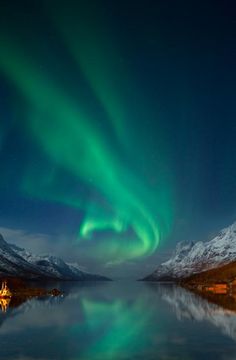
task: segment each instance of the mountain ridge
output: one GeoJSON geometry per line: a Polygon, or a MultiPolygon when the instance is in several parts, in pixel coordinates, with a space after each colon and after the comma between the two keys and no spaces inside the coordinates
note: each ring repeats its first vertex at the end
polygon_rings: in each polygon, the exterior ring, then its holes
{"type": "Polygon", "coordinates": [[[201,241],[195,243],[193,242],[182,242],[178,243],[174,252],[170,259],[160,264],[154,272],[142,279],[146,281],[177,281],[202,272],[229,264],[230,263],[236,261],[236,221],[233,224],[220,231],[217,236],[210,240],[205,242],[201,241]]]}
{"type": "Polygon", "coordinates": [[[110,280],[104,276],[95,274],[91,274],[81,270],[76,264],[71,264],[66,262],[60,258],[52,255],[36,255],[14,244],[8,244],[0,233],[0,277],[5,277],[9,276],[20,277],[31,280],[42,280],[46,279],[57,280],[73,280],[77,281],[94,280],[110,280]]]}

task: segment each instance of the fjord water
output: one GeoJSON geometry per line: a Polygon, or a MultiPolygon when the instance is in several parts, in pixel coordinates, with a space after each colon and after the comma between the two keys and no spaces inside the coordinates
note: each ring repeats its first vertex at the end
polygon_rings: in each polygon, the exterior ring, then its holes
{"type": "Polygon", "coordinates": [[[137,282],[118,282],[78,283],[67,283],[53,284],[65,292],[63,297],[52,297],[45,299],[31,299],[15,307],[9,307],[6,312],[0,313],[0,359],[29,360],[35,359],[42,360],[50,359],[89,360],[120,360],[140,359],[171,360],[205,360],[232,360],[236,358],[236,314],[211,303],[188,291],[173,285],[137,282]]]}

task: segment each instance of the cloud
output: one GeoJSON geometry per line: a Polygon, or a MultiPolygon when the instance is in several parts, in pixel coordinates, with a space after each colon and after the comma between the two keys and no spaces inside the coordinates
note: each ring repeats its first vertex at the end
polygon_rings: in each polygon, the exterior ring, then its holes
{"type": "Polygon", "coordinates": [[[72,241],[68,241],[68,239],[64,236],[60,236],[52,235],[41,233],[34,233],[21,229],[16,229],[4,227],[0,227],[0,232],[8,243],[14,244],[20,247],[22,247],[31,252],[37,254],[54,254],[60,256],[64,258],[70,254],[71,252],[72,241]]]}
{"type": "Polygon", "coordinates": [[[49,235],[41,233],[31,233],[21,229],[15,229],[3,227],[0,227],[0,232],[8,243],[11,243],[16,245],[20,247],[23,247],[27,249],[34,250],[41,253],[48,250],[51,246],[52,239],[49,235]]]}

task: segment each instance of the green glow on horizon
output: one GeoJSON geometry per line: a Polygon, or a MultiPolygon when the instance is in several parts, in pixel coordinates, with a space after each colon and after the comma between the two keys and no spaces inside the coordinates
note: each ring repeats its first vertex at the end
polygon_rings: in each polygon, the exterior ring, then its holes
{"type": "MultiPolygon", "coordinates": [[[[76,179],[81,181],[96,192],[104,201],[100,203],[96,197],[84,199],[82,194],[72,195],[69,189],[53,186],[58,179],[56,172],[35,173],[33,164],[26,170],[21,189],[26,194],[63,203],[83,210],[84,217],[78,233],[78,241],[89,239],[94,241],[94,256],[105,261],[123,261],[149,255],[155,251],[161,238],[167,235],[171,225],[172,207],[170,197],[170,184],[160,178],[159,185],[155,192],[151,191],[139,178],[138,174],[125,165],[95,121],[86,111],[82,110],[82,105],[73,99],[48,76],[38,69],[37,60],[33,61],[13,40],[1,38],[0,68],[12,83],[16,86],[27,102],[25,114],[24,126],[27,133],[40,147],[41,151],[48,156],[55,168],[63,169],[76,179]],[[104,234],[103,239],[96,240],[97,234],[104,234]]],[[[98,76],[102,58],[98,62],[97,67],[92,72],[90,67],[83,69],[91,82],[94,77],[94,90],[107,110],[109,118],[113,117],[114,132],[119,138],[123,133],[118,131],[119,126],[114,123],[114,115],[119,113],[118,106],[119,101],[112,100],[117,98],[112,92],[108,97],[108,87],[102,90],[102,80],[105,73],[101,72],[101,76],[98,76]]],[[[85,65],[86,51],[83,62],[85,65]]]]}

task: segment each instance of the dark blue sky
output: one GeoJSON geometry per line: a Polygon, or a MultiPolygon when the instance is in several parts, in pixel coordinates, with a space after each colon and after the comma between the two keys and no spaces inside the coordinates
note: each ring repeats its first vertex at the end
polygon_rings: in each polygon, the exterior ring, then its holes
{"type": "MultiPolygon", "coordinates": [[[[30,240],[29,248],[40,250],[40,244],[34,243],[34,234],[42,234],[47,238],[42,244],[42,251],[55,249],[55,253],[78,261],[92,270],[121,275],[128,270],[135,276],[150,271],[164,258],[179,240],[206,240],[220,229],[236,220],[236,132],[235,110],[236,82],[236,15],[234,2],[228,1],[104,1],[32,1],[1,1],[0,24],[1,39],[11,39],[13,45],[18,48],[22,56],[26,54],[39,72],[62,87],[67,96],[80,101],[94,120],[94,125],[98,123],[108,143],[112,142],[113,149],[125,167],[130,169],[146,188],[153,189],[153,201],[159,202],[158,193],[155,189],[164,178],[171,182],[171,199],[169,207],[173,208],[170,232],[161,240],[160,247],[150,256],[125,261],[123,268],[104,266],[102,260],[90,256],[93,251],[93,243],[87,242],[75,245],[75,240],[84,217],[83,207],[77,208],[63,201],[56,201],[42,193],[25,193],[22,189],[22,184],[29,169],[34,169],[34,176],[46,177],[49,172],[56,172],[57,182],[50,191],[62,194],[71,199],[78,193],[83,202],[92,197],[95,204],[99,198],[85,180],[72,176],[69,171],[57,166],[32,136],[25,125],[25,119],[32,107],[4,68],[0,66],[0,225],[4,236],[4,228],[10,240],[26,246],[30,240]],[[93,59],[96,68],[109,66],[115,93],[119,94],[120,106],[127,116],[124,124],[130,139],[130,151],[125,151],[114,136],[112,126],[106,119],[102,109],[95,97],[81,67],[81,73],[76,73],[77,66],[55,24],[59,18],[69,27],[68,14],[71,10],[78,21],[78,32],[73,35],[75,42],[81,42],[80,29],[81,12],[84,16],[82,27],[89,33],[84,48],[91,46],[89,35],[99,29],[95,44],[98,52],[103,50],[99,44],[107,43],[105,49],[112,49],[113,57],[109,57],[109,51],[93,59]],[[22,232],[27,235],[24,243],[22,232]],[[104,57],[106,64],[100,61],[104,57]],[[12,233],[8,230],[18,230],[12,233]]],[[[8,51],[8,42],[1,45],[4,53],[8,51]]],[[[78,155],[78,162],[82,161],[78,155]]]]}

